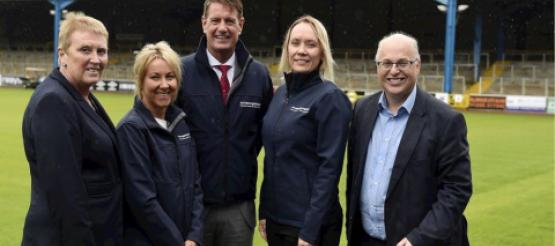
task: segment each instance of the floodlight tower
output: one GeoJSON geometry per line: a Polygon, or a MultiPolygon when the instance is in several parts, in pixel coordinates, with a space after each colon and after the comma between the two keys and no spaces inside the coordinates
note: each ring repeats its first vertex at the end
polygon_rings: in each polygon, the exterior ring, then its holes
{"type": "Polygon", "coordinates": [[[447,11],[446,20],[445,42],[444,61],[444,92],[451,93],[452,89],[452,82],[454,61],[455,49],[456,23],[457,16],[457,12],[461,12],[465,10],[470,6],[466,5],[457,5],[457,0],[434,0],[440,4],[436,6],[439,10],[443,12],[447,11]]]}
{"type": "Polygon", "coordinates": [[[54,34],[53,61],[53,66],[55,69],[58,65],[58,53],[57,55],[58,44],[59,40],[58,39],[59,28],[62,15],[62,10],[74,2],[74,0],[49,0],[49,1],[53,6],[54,4],[54,34]]]}

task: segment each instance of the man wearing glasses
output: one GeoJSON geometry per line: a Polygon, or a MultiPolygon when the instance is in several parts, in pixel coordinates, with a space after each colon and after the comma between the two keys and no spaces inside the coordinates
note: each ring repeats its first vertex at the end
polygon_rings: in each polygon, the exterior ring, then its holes
{"type": "Polygon", "coordinates": [[[403,33],[393,33],[383,38],[379,43],[376,55],[377,73],[383,91],[356,102],[349,140],[347,194],[348,207],[347,214],[347,235],[350,245],[398,246],[421,245],[468,245],[466,222],[463,212],[470,198],[472,191],[469,149],[466,136],[466,125],[463,115],[453,110],[446,104],[437,100],[416,86],[421,64],[417,41],[412,37],[403,33]]]}

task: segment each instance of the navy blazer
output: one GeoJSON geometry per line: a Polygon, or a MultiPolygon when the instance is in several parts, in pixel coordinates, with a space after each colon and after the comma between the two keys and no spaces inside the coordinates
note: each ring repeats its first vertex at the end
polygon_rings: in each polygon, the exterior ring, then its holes
{"type": "Polygon", "coordinates": [[[122,190],[119,171],[120,163],[114,127],[101,105],[91,93],[90,98],[96,108],[96,113],[82,96],[65,78],[56,68],[37,89],[32,96],[25,112],[23,122],[23,137],[26,156],[29,163],[31,176],[31,200],[24,227],[22,245],[122,245],[122,190]]]}
{"type": "Polygon", "coordinates": [[[161,127],[141,101],[137,98],[133,108],[122,120],[117,129],[124,162],[123,169],[125,195],[130,211],[125,215],[133,215],[125,218],[125,245],[183,245],[185,240],[191,240],[202,246],[202,217],[203,209],[201,184],[195,145],[185,120],[185,114],[181,110],[174,106],[169,107],[166,113],[166,120],[169,126],[167,130],[161,127]]]}
{"type": "MultiPolygon", "coordinates": [[[[462,214],[472,194],[471,174],[466,124],[463,115],[455,111],[445,104],[418,88],[414,107],[409,117],[395,160],[386,197],[384,210],[385,216],[385,228],[388,245],[395,245],[406,236],[414,246],[453,245],[468,245],[466,230],[466,220],[462,214]]],[[[347,216],[347,236],[350,245],[356,245],[358,238],[363,232],[360,215],[360,199],[362,176],[364,172],[368,146],[378,113],[378,102],[381,92],[357,101],[354,111],[354,118],[351,128],[348,151],[347,201],[348,205],[347,216]]]]}

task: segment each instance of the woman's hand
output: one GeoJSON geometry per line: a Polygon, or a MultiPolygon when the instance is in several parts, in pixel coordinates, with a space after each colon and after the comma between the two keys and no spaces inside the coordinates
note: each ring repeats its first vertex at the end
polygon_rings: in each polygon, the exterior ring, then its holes
{"type": "Polygon", "coordinates": [[[300,238],[298,240],[298,246],[312,246],[311,244],[305,241],[300,238]]]}
{"type": "Polygon", "coordinates": [[[196,242],[190,240],[186,240],[184,244],[184,246],[198,246],[196,242]]]}
{"type": "Polygon", "coordinates": [[[266,219],[263,219],[259,220],[259,222],[258,229],[261,236],[265,241],[267,241],[266,226],[266,219]]]}
{"type": "Polygon", "coordinates": [[[412,245],[409,240],[406,237],[402,239],[397,245],[398,246],[412,246],[412,245]]]}

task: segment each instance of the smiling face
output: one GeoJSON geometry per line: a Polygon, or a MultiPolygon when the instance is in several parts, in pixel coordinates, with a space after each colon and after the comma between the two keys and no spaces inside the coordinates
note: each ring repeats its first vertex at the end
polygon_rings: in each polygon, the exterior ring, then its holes
{"type": "Polygon", "coordinates": [[[292,71],[299,73],[308,73],[317,69],[322,59],[322,50],[317,37],[311,25],[304,22],[298,24],[291,30],[290,37],[287,48],[288,50],[288,61],[292,71]]]}
{"type": "Polygon", "coordinates": [[[60,71],[68,81],[82,93],[88,93],[89,88],[101,79],[102,72],[108,61],[108,50],[106,37],[101,34],[88,31],[75,31],[70,36],[70,44],[67,50],[59,49],[58,51],[60,63],[61,64],[60,71]]]}
{"type": "Polygon", "coordinates": [[[176,74],[164,59],[154,59],[147,67],[140,95],[143,103],[148,110],[157,118],[164,118],[166,110],[177,96],[177,88],[178,84],[176,74]]]}
{"type": "Polygon", "coordinates": [[[215,2],[210,4],[207,10],[206,16],[202,17],[202,22],[203,32],[205,33],[207,41],[207,48],[210,53],[222,63],[229,59],[233,53],[243,27],[244,22],[244,18],[239,16],[238,11],[230,6],[215,2]]]}
{"type": "Polygon", "coordinates": [[[417,78],[420,72],[420,63],[418,60],[418,53],[412,40],[406,36],[396,35],[382,40],[378,49],[376,60],[383,63],[394,63],[412,61],[417,61],[412,64],[408,64],[407,68],[401,69],[396,65],[387,70],[382,66],[378,66],[377,71],[377,75],[387,98],[388,102],[396,104],[400,103],[402,104],[411,92],[416,84],[417,78]]]}

